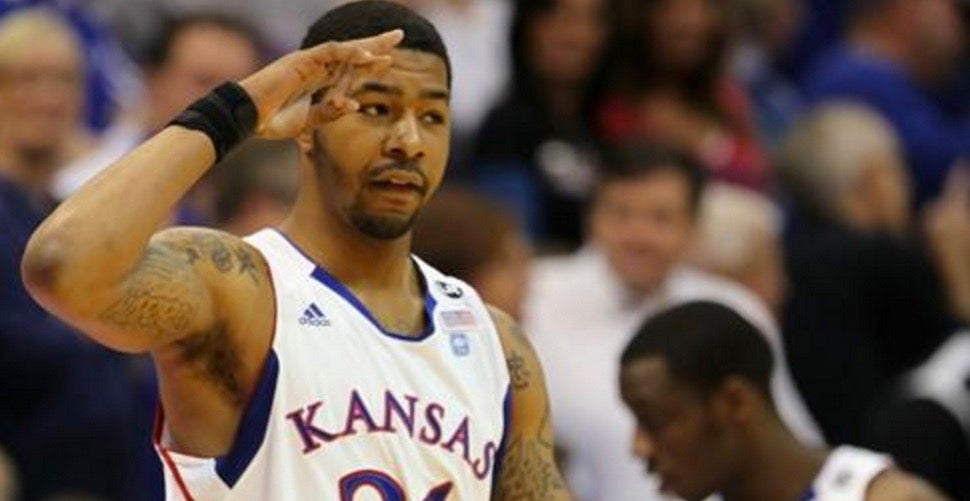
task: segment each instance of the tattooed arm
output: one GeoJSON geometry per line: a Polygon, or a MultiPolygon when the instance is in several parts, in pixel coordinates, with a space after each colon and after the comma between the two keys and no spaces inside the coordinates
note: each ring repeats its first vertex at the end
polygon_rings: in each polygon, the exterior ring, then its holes
{"type": "Polygon", "coordinates": [[[491,315],[499,330],[508,365],[512,395],[512,409],[504,460],[493,496],[494,500],[513,501],[566,500],[571,498],[555,462],[553,433],[549,403],[541,366],[529,341],[517,324],[506,314],[494,308],[490,308],[491,315]]]}
{"type": "MultiPolygon", "coordinates": [[[[219,306],[236,306],[254,296],[267,281],[265,265],[257,251],[237,237],[221,232],[199,228],[171,228],[152,236],[139,260],[123,279],[115,282],[105,281],[101,287],[73,287],[69,292],[74,303],[66,305],[55,304],[62,314],[99,342],[119,350],[134,352],[147,351],[180,342],[196,334],[210,333],[215,325],[229,326],[239,322],[220,312],[219,306]]],[[[104,259],[112,259],[110,253],[104,259]]]]}

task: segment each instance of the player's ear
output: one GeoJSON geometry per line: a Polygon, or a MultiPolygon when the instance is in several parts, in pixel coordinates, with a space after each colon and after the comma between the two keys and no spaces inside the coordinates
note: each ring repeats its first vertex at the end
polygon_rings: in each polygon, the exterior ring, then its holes
{"type": "Polygon", "coordinates": [[[728,376],[715,393],[715,401],[716,411],[722,418],[739,423],[749,422],[756,419],[762,407],[764,398],[756,388],[751,383],[744,379],[736,376],[728,376]]]}

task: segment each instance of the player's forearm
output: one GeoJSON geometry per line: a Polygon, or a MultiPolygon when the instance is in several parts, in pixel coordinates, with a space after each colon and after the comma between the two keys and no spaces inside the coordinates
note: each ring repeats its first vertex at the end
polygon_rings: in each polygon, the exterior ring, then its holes
{"type": "Polygon", "coordinates": [[[139,262],[151,236],[170,215],[180,199],[214,162],[215,153],[211,142],[204,134],[179,127],[168,127],[119,160],[58,207],[36,230],[25,251],[23,266],[24,279],[29,289],[46,303],[75,309],[97,297],[98,291],[118,284],[139,262]]]}

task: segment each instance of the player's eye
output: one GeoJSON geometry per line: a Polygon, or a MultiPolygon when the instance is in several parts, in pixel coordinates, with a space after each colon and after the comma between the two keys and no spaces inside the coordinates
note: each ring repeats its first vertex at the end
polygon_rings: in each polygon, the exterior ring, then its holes
{"type": "Polygon", "coordinates": [[[384,104],[378,103],[371,103],[369,104],[364,104],[360,106],[359,111],[362,114],[373,117],[385,116],[390,113],[390,107],[384,104]]]}
{"type": "Polygon", "coordinates": [[[441,124],[445,123],[445,117],[442,113],[434,111],[436,112],[429,112],[422,115],[421,118],[422,121],[427,124],[441,124]]]}

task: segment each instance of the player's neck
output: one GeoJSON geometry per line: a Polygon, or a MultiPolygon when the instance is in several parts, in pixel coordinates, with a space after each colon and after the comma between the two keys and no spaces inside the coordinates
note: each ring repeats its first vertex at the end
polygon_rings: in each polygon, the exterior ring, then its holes
{"type": "Polygon", "coordinates": [[[291,213],[279,227],[292,240],[318,265],[347,286],[353,289],[374,287],[395,289],[407,287],[415,281],[413,268],[410,258],[410,234],[394,240],[377,239],[366,236],[336,214],[322,209],[323,205],[312,196],[306,196],[302,192],[291,213]]]}
{"type": "Polygon", "coordinates": [[[746,448],[749,452],[736,479],[729,483],[730,489],[722,493],[726,501],[757,501],[798,500],[811,485],[824,463],[826,455],[822,452],[810,450],[800,443],[780,423],[750,437],[746,448]]]}

